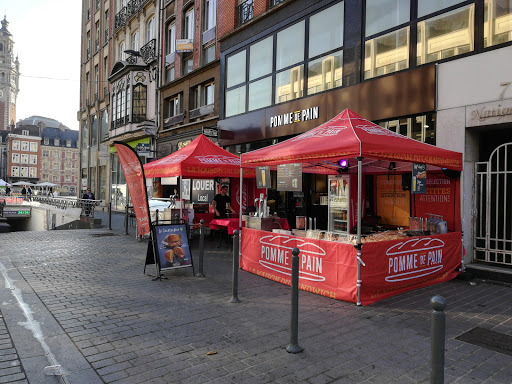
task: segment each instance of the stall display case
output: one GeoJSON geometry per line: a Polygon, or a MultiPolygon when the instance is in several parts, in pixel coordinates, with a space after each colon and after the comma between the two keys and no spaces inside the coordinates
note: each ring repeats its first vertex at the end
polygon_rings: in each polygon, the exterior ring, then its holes
{"type": "Polygon", "coordinates": [[[334,176],[329,176],[328,182],[329,188],[328,193],[328,231],[336,233],[345,234],[350,233],[350,209],[349,211],[350,203],[350,184],[348,175],[338,175],[334,176]]]}

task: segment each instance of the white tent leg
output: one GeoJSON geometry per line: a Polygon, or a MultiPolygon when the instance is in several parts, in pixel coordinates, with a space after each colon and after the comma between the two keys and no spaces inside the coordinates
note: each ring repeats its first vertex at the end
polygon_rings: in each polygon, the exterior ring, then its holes
{"type": "Polygon", "coordinates": [[[357,305],[361,305],[361,300],[360,296],[361,286],[362,281],[361,278],[361,262],[362,264],[361,255],[361,250],[362,246],[361,239],[361,214],[362,206],[361,208],[362,198],[362,163],[363,157],[357,157],[358,163],[358,172],[357,170],[358,178],[357,203],[357,246],[356,244],[357,254],[357,305]]]}

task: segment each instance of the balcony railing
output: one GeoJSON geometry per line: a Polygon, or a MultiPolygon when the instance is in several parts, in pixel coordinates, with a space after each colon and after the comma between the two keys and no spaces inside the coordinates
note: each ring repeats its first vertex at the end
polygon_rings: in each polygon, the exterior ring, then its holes
{"type": "Polygon", "coordinates": [[[95,9],[98,10],[100,9],[100,0],[96,0],[95,5],[95,9]]]}
{"type": "Polygon", "coordinates": [[[122,8],[120,12],[115,16],[115,28],[116,30],[126,25],[126,23],[129,17],[138,13],[138,12],[148,0],[132,0],[128,2],[126,6],[122,8]]]}
{"type": "Polygon", "coordinates": [[[145,63],[147,64],[156,59],[156,39],[151,39],[148,43],[141,47],[140,52],[142,58],[145,63]]]}
{"type": "Polygon", "coordinates": [[[284,2],[285,1],[287,0],[269,0],[269,8],[271,8],[279,4],[284,2]]]}
{"type": "Polygon", "coordinates": [[[108,29],[104,31],[104,41],[105,39],[104,43],[105,45],[108,41],[109,37],[109,33],[108,29]]]}
{"type": "Polygon", "coordinates": [[[254,0],[247,0],[237,6],[236,5],[237,22],[237,26],[240,26],[249,21],[253,18],[254,4],[254,0]]]}
{"type": "Polygon", "coordinates": [[[100,42],[99,38],[95,40],[95,52],[98,52],[100,47],[100,42]]]}

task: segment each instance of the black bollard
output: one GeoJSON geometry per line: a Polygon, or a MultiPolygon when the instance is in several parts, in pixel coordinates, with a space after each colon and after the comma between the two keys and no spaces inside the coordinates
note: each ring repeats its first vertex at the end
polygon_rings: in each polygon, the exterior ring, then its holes
{"type": "Polygon", "coordinates": [[[299,258],[298,256],[300,252],[298,248],[292,248],[292,261],[291,284],[292,293],[291,298],[291,321],[290,340],[290,344],[286,348],[287,353],[299,353],[304,350],[298,344],[298,303],[299,275],[299,258]]]}
{"type": "Polygon", "coordinates": [[[125,231],[124,235],[128,235],[129,234],[128,231],[128,205],[126,205],[125,208],[125,231]]]}
{"type": "Polygon", "coordinates": [[[112,220],[112,204],[113,203],[109,202],[108,211],[108,230],[112,230],[112,224],[111,226],[112,220]]]}
{"type": "Polygon", "coordinates": [[[159,211],[160,210],[156,209],[155,214],[155,219],[156,225],[158,225],[159,217],[159,211]]]}
{"type": "Polygon", "coordinates": [[[445,316],[446,300],[441,296],[435,296],[431,298],[430,303],[433,309],[432,313],[431,334],[431,371],[430,384],[444,384],[444,371],[445,349],[445,316]]]}
{"type": "Polygon", "coordinates": [[[199,252],[199,269],[197,275],[196,273],[196,277],[205,277],[204,273],[203,272],[203,265],[204,245],[204,219],[200,219],[200,231],[199,252]]]}
{"type": "Polygon", "coordinates": [[[232,285],[232,298],[228,301],[231,303],[240,303],[238,296],[238,277],[239,255],[239,230],[235,230],[233,233],[233,262],[232,285]]]}

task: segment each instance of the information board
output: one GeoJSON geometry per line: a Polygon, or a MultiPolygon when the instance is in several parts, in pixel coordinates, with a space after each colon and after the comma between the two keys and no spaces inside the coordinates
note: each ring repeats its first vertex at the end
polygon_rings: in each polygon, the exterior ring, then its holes
{"type": "Polygon", "coordinates": [[[283,164],[277,166],[277,191],[302,191],[302,163],[293,163],[291,164],[283,164]]]}
{"type": "Polygon", "coordinates": [[[427,169],[426,164],[412,163],[412,181],[411,194],[426,194],[427,169]]]}
{"type": "Polygon", "coordinates": [[[159,225],[155,226],[157,255],[160,267],[160,270],[165,270],[192,266],[192,261],[190,249],[188,241],[187,233],[185,224],[170,224],[168,225],[159,225]]]}
{"type": "Polygon", "coordinates": [[[192,179],[192,201],[195,203],[203,203],[203,204],[212,202],[215,195],[214,183],[214,179],[192,179]]]}

